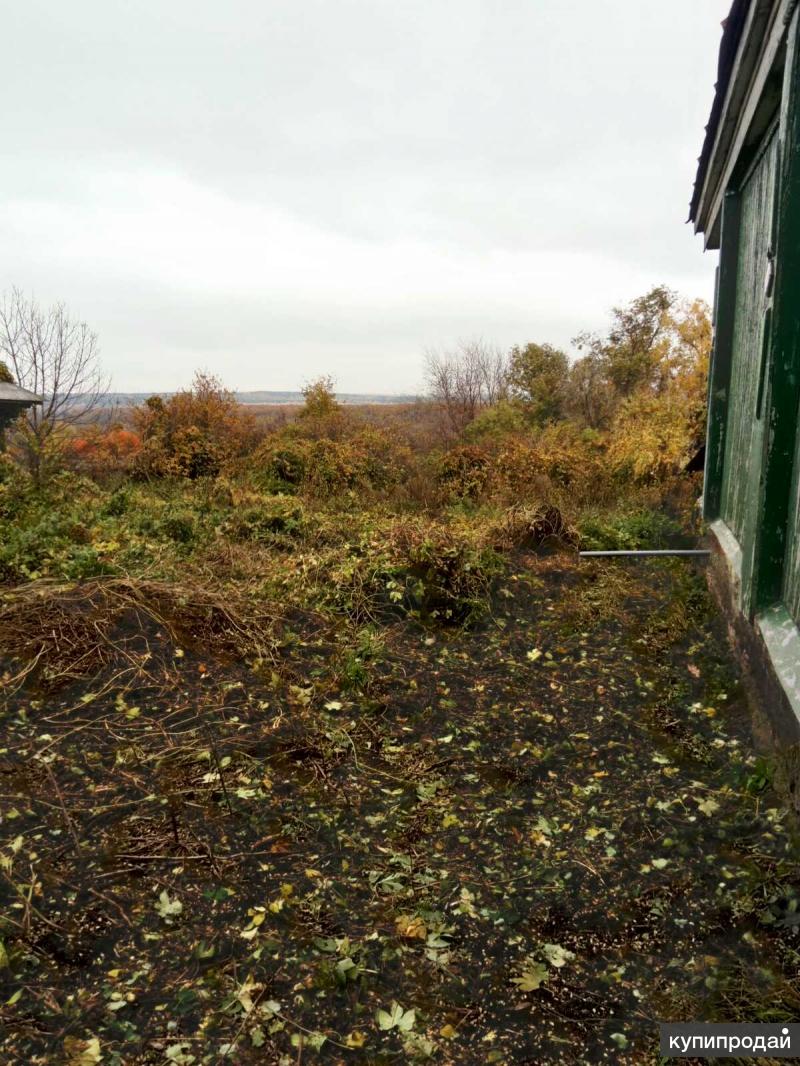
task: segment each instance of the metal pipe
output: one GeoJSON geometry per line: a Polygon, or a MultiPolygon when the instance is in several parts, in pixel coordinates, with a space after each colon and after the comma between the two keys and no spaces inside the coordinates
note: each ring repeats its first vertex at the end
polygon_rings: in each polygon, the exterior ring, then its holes
{"type": "Polygon", "coordinates": [[[579,558],[618,557],[707,557],[711,555],[711,551],[707,549],[696,549],[694,550],[625,550],[603,551],[587,551],[579,552],[579,558]]]}

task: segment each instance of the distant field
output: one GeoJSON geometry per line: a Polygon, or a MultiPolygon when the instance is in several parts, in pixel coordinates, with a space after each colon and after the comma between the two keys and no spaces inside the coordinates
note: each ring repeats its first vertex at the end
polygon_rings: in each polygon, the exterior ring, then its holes
{"type": "MultiPolygon", "coordinates": [[[[235,392],[236,399],[245,406],[298,406],[303,404],[303,396],[300,391],[288,392],[261,390],[235,392]]],[[[370,394],[356,394],[342,393],[337,395],[338,402],[347,405],[391,405],[413,403],[418,397],[410,395],[370,394]]],[[[111,392],[102,398],[101,405],[105,407],[133,407],[145,402],[151,395],[158,395],[165,399],[174,394],[170,392],[111,392]]]]}

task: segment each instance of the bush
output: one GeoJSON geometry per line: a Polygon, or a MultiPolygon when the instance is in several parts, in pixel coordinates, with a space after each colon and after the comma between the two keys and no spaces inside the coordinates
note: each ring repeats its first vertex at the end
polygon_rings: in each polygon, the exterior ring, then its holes
{"type": "Polygon", "coordinates": [[[632,479],[640,483],[655,483],[678,473],[688,461],[697,445],[695,422],[683,391],[675,386],[660,395],[644,392],[631,396],[621,405],[612,425],[608,451],[609,464],[618,477],[632,479]]]}
{"type": "Polygon", "coordinates": [[[96,479],[112,474],[126,473],[131,470],[142,447],[142,441],[137,433],[120,426],[105,431],[97,427],[82,428],[80,432],[69,438],[64,445],[64,455],[66,463],[72,469],[96,479]]]}
{"type": "Polygon", "coordinates": [[[278,497],[264,500],[260,505],[251,505],[238,508],[222,525],[221,533],[235,541],[243,542],[274,543],[288,537],[294,537],[301,534],[305,525],[305,517],[303,509],[300,504],[293,500],[278,497]]]}
{"type": "Polygon", "coordinates": [[[145,511],[137,512],[136,523],[139,531],[149,537],[170,541],[178,545],[188,546],[194,543],[198,535],[198,525],[195,516],[188,512],[175,510],[168,508],[159,513],[153,514],[145,511]]]}
{"type": "Polygon", "coordinates": [[[178,544],[187,545],[193,543],[197,534],[197,529],[194,517],[185,513],[173,513],[164,517],[159,524],[161,534],[168,539],[178,544]]]}
{"type": "Polygon", "coordinates": [[[535,506],[518,505],[508,509],[495,532],[495,546],[500,550],[507,550],[513,548],[536,549],[544,547],[575,547],[578,541],[578,532],[566,522],[560,510],[552,504],[543,503],[535,506]]]}
{"type": "Polygon", "coordinates": [[[34,493],[34,486],[31,477],[7,456],[0,454],[0,519],[11,519],[21,514],[31,499],[34,493]]]}
{"type": "Polygon", "coordinates": [[[251,464],[256,473],[256,480],[263,488],[280,493],[290,493],[301,490],[313,496],[324,498],[346,495],[355,491],[374,491],[386,489],[400,482],[410,464],[410,452],[381,430],[369,427],[358,430],[345,440],[299,438],[288,441],[282,436],[271,439],[258,449],[251,464]]]}
{"type": "Polygon", "coordinates": [[[593,431],[582,429],[573,423],[561,422],[546,427],[534,436],[507,440],[494,461],[496,489],[503,495],[517,499],[549,495],[552,487],[570,490],[570,499],[574,501],[587,496],[596,497],[598,493],[603,493],[609,481],[609,475],[604,459],[602,437],[593,431]]]}
{"type": "Polygon", "coordinates": [[[120,517],[128,512],[131,501],[131,495],[129,489],[119,489],[114,492],[100,509],[100,517],[120,517]]]}
{"type": "Polygon", "coordinates": [[[501,401],[478,415],[475,420],[468,425],[464,432],[463,439],[469,443],[481,443],[488,440],[499,440],[506,437],[522,434],[529,428],[529,424],[519,404],[508,401],[501,401]]]}
{"type": "Polygon", "coordinates": [[[602,514],[590,514],[582,518],[579,523],[580,546],[584,550],[630,550],[659,549],[668,547],[671,539],[680,533],[680,526],[672,519],[662,512],[643,508],[629,512],[613,512],[602,514]]]}
{"type": "Polygon", "coordinates": [[[441,526],[401,525],[394,534],[393,546],[400,559],[394,570],[394,600],[401,599],[405,606],[425,620],[449,624],[460,624],[475,620],[488,609],[492,578],[502,572],[502,563],[493,550],[476,546],[466,539],[441,526]]]}
{"type": "Polygon", "coordinates": [[[102,557],[97,547],[86,542],[90,540],[89,531],[70,514],[47,508],[38,508],[28,514],[25,524],[16,521],[0,527],[0,582],[15,582],[33,580],[46,576],[54,576],[77,580],[111,571],[111,567],[102,557]]]}
{"type": "Polygon", "coordinates": [[[452,449],[439,457],[435,464],[437,480],[446,496],[452,499],[476,500],[482,495],[488,484],[491,472],[491,460],[488,452],[476,445],[463,445],[452,449]]]}
{"type": "Polygon", "coordinates": [[[197,374],[190,389],[177,393],[165,400],[155,395],[134,411],[134,421],[142,442],[134,467],[137,474],[144,477],[175,477],[193,480],[205,477],[216,477],[227,463],[248,451],[255,443],[256,433],[253,421],[242,409],[231,392],[225,389],[217,379],[203,374],[197,374]]]}

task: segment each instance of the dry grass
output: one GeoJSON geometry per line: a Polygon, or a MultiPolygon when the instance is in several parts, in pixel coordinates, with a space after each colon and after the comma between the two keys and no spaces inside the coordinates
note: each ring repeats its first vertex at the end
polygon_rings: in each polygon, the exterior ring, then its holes
{"type": "Polygon", "coordinates": [[[41,581],[21,586],[6,594],[0,612],[0,643],[7,661],[5,683],[12,690],[30,678],[47,688],[90,677],[111,663],[143,669],[153,657],[152,638],[168,637],[173,645],[195,645],[219,657],[235,657],[246,661],[273,662],[275,654],[275,613],[267,604],[245,604],[198,587],[126,578],[107,578],[74,585],[41,581]]]}

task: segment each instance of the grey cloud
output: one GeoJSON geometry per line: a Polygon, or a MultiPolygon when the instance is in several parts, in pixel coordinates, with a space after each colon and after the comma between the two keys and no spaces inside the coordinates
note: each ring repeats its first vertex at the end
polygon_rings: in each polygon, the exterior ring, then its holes
{"type": "MultiPolygon", "coordinates": [[[[631,298],[631,277],[662,278],[709,295],[713,266],[683,224],[715,73],[715,54],[727,0],[673,0],[668,4],[626,0],[273,0],[74,1],[28,0],[7,8],[3,66],[5,163],[0,176],[0,202],[58,210],[92,227],[98,189],[121,174],[169,174],[246,209],[279,209],[300,223],[393,254],[392,242],[415,241],[449,254],[490,255],[498,251],[602,256],[612,273],[596,281],[607,303],[631,298]]],[[[219,297],[212,312],[188,284],[166,293],[155,276],[142,289],[139,314],[126,311],[132,267],[122,259],[94,274],[91,259],[69,266],[55,249],[34,249],[6,219],[0,288],[17,283],[51,297],[80,298],[82,314],[103,325],[103,347],[122,388],[133,372],[127,353],[138,347],[160,375],[159,347],[173,327],[185,359],[216,330],[238,349],[250,386],[263,385],[254,334],[290,346],[306,375],[323,368],[325,333],[333,356],[350,335],[391,328],[415,363],[392,384],[410,388],[418,375],[417,337],[435,343],[462,321],[464,334],[480,320],[502,340],[514,330],[565,337],[590,324],[583,316],[598,303],[598,291],[570,291],[571,272],[564,270],[564,306],[575,310],[536,320],[524,306],[499,307],[494,289],[476,306],[474,293],[443,292],[438,310],[418,310],[399,297],[382,320],[359,308],[357,290],[338,321],[318,294],[297,293],[297,307],[273,308],[269,299],[219,297]],[[252,322],[246,337],[228,319],[252,322]]]]}

